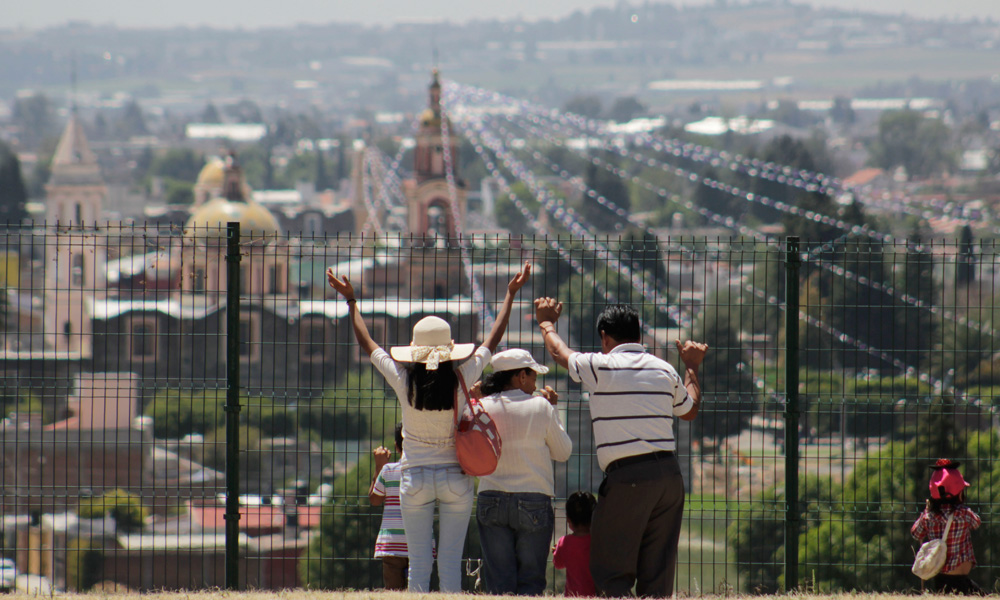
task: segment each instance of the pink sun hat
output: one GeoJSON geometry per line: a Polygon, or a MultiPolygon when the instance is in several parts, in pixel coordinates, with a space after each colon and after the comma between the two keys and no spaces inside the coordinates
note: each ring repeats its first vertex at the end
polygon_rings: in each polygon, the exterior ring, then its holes
{"type": "Polygon", "coordinates": [[[957,497],[970,485],[964,478],[958,468],[961,463],[948,459],[940,459],[931,467],[932,473],[929,485],[930,494],[933,499],[944,499],[957,497]]]}

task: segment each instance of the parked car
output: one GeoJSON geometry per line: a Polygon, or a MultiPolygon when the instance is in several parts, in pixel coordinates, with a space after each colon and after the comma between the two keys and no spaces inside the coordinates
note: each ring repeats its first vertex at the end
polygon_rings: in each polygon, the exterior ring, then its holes
{"type": "Polygon", "coordinates": [[[17,571],[15,563],[12,559],[4,558],[0,560],[0,591],[7,592],[12,591],[15,587],[15,582],[17,575],[17,571]]]}

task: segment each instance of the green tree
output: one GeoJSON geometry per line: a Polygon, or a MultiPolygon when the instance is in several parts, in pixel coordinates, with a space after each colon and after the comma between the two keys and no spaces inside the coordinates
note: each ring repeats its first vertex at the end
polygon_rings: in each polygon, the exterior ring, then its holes
{"type": "Polygon", "coordinates": [[[55,109],[47,96],[41,93],[37,93],[30,96],[18,98],[14,105],[12,113],[12,121],[18,129],[18,136],[24,146],[28,148],[36,148],[45,139],[56,134],[56,118],[55,109]]]}
{"type": "Polygon", "coordinates": [[[298,567],[301,580],[307,589],[364,589],[373,587],[374,583],[381,580],[381,566],[377,560],[371,558],[381,519],[380,511],[369,506],[367,498],[368,486],[375,475],[371,458],[365,455],[353,469],[335,482],[333,503],[325,506],[317,534],[299,560],[298,567]]]}
{"type": "Polygon", "coordinates": [[[258,105],[250,99],[243,99],[234,104],[224,107],[224,112],[235,121],[239,123],[262,123],[264,119],[261,111],[258,105]]]}
{"type": "Polygon", "coordinates": [[[700,207],[718,215],[727,216],[735,216],[743,213],[745,201],[714,186],[704,184],[705,179],[720,181],[720,174],[714,166],[708,166],[703,171],[694,192],[694,202],[700,207]]]}
{"type": "Polygon", "coordinates": [[[797,101],[787,100],[780,100],[775,108],[769,111],[768,116],[775,121],[797,128],[808,128],[817,124],[818,118],[812,114],[799,108],[797,101]]]}
{"type": "Polygon", "coordinates": [[[177,439],[193,433],[206,434],[224,421],[222,409],[224,394],[217,390],[194,391],[174,389],[166,389],[158,392],[145,408],[144,415],[153,418],[154,435],[161,439],[177,439]]]}
{"type": "Polygon", "coordinates": [[[323,191],[331,189],[334,187],[327,170],[325,154],[323,150],[319,149],[318,144],[316,146],[315,172],[314,183],[316,191],[323,191]]]}
{"type": "Polygon", "coordinates": [[[938,287],[934,280],[934,257],[929,246],[923,243],[923,234],[919,229],[915,229],[909,238],[902,264],[897,273],[896,292],[894,306],[894,355],[901,360],[909,367],[919,369],[926,366],[929,352],[934,346],[939,332],[937,321],[932,313],[926,308],[915,305],[918,301],[928,306],[937,305],[938,287]]]}
{"type": "Polygon", "coordinates": [[[637,310],[642,322],[654,328],[663,328],[676,325],[666,313],[645,300],[640,291],[635,289],[630,281],[605,263],[596,261],[593,265],[593,270],[586,275],[574,274],[569,277],[558,287],[558,296],[565,304],[564,314],[569,327],[571,346],[582,351],[595,351],[600,349],[600,339],[596,328],[598,315],[611,303],[629,304],[637,310]],[[606,298],[598,286],[607,291],[613,298],[606,298]]]}
{"type": "Polygon", "coordinates": [[[704,384],[705,401],[701,407],[698,417],[692,424],[695,434],[702,437],[724,438],[738,433],[746,426],[757,407],[756,394],[749,355],[741,341],[740,307],[728,289],[718,291],[711,299],[694,330],[704,331],[703,336],[712,348],[702,365],[700,379],[704,384]]]}
{"type": "Polygon", "coordinates": [[[626,216],[632,206],[629,191],[622,178],[608,171],[604,168],[591,163],[586,167],[585,176],[585,185],[596,194],[601,196],[617,206],[616,210],[600,203],[596,197],[590,197],[590,193],[585,193],[581,201],[580,213],[584,220],[599,231],[612,232],[624,227],[627,222],[626,216]]]}
{"type": "Polygon", "coordinates": [[[834,123],[842,125],[853,125],[856,121],[856,114],[852,107],[850,98],[838,96],[834,98],[832,107],[829,114],[834,123]]]}
{"type": "Polygon", "coordinates": [[[271,152],[275,142],[271,138],[266,138],[261,143],[243,148],[239,155],[239,163],[243,170],[248,183],[252,189],[275,189],[275,176],[274,169],[271,159],[271,152]]]}
{"type": "Polygon", "coordinates": [[[784,267],[785,253],[771,245],[762,244],[751,241],[734,242],[737,256],[744,255],[752,257],[740,267],[753,269],[749,276],[750,289],[741,288],[741,297],[739,301],[742,308],[742,322],[748,330],[753,333],[774,335],[783,331],[785,313],[777,308],[777,303],[784,303],[786,299],[786,275],[784,267]]]}
{"type": "MultiPolygon", "coordinates": [[[[823,328],[801,322],[799,329],[799,340],[801,359],[801,364],[808,367],[826,370],[837,370],[842,369],[841,356],[831,351],[835,346],[834,336],[823,328]]],[[[801,310],[817,321],[826,324],[830,324],[831,310],[829,299],[822,296],[820,274],[815,272],[804,277],[801,285],[799,297],[801,310]]]]}
{"type": "MultiPolygon", "coordinates": [[[[784,556],[786,512],[784,483],[766,489],[754,498],[745,509],[741,508],[739,518],[733,519],[727,530],[727,539],[741,577],[743,591],[761,594],[772,594],[784,589],[784,556]]],[[[807,524],[822,522],[823,511],[831,504],[832,488],[830,480],[813,476],[800,477],[798,494],[802,513],[801,527],[804,532],[807,524]]]]}
{"type": "Polygon", "coordinates": [[[381,565],[379,560],[371,558],[381,519],[380,511],[369,506],[351,505],[337,503],[325,507],[317,534],[299,559],[298,566],[300,578],[307,589],[369,589],[376,586],[381,579],[381,565]]]}
{"type": "Polygon", "coordinates": [[[15,153],[7,146],[0,141],[0,226],[19,224],[26,218],[27,214],[25,207],[28,197],[27,189],[22,177],[20,161],[15,153]]]}
{"type": "Polygon", "coordinates": [[[668,281],[664,259],[659,240],[654,233],[648,230],[630,227],[618,241],[616,250],[620,253],[622,262],[624,262],[635,272],[643,275],[651,288],[663,289],[668,281]]]}
{"type": "Polygon", "coordinates": [[[956,283],[961,286],[970,284],[975,280],[976,262],[975,246],[973,233],[970,226],[966,224],[960,229],[960,235],[958,251],[956,258],[956,283]]]}
{"type": "MultiPolygon", "coordinates": [[[[499,226],[508,230],[515,235],[532,235],[534,230],[529,226],[528,222],[509,195],[501,192],[497,197],[494,203],[494,215],[499,226]]],[[[537,199],[529,192],[525,184],[518,182],[511,187],[511,191],[529,211],[533,218],[537,218],[541,206],[537,199]]]]}
{"type": "Polygon", "coordinates": [[[209,102],[204,109],[199,117],[199,120],[204,123],[221,123],[221,116],[216,106],[211,102],[209,102]]]}
{"type": "MultiPolygon", "coordinates": [[[[753,154],[762,160],[796,170],[830,172],[833,166],[821,138],[802,140],[785,135],[773,139],[753,154]]],[[[828,195],[815,191],[811,192],[790,186],[781,181],[743,176],[738,179],[741,189],[749,190],[758,196],[765,196],[777,202],[781,202],[823,215],[834,215],[837,211],[836,205],[828,195]]],[[[842,235],[842,231],[828,224],[780,211],[772,207],[754,203],[749,206],[750,214],[760,221],[768,223],[781,222],[785,227],[787,235],[800,237],[805,248],[834,239],[842,235]]],[[[849,215],[855,219],[863,219],[863,215],[849,215]]]]}
{"type": "MultiPolygon", "coordinates": [[[[892,279],[886,264],[883,243],[868,239],[848,240],[834,247],[838,265],[854,276],[825,275],[831,280],[827,285],[829,301],[828,319],[831,326],[872,348],[887,350],[893,348],[893,324],[894,298],[884,291],[892,279]]],[[[880,363],[869,354],[859,351],[855,345],[846,342],[840,343],[835,342],[836,354],[841,357],[839,366],[856,371],[870,368],[881,369],[892,369],[891,363],[880,363]]]]}
{"type": "Polygon", "coordinates": [[[67,585],[73,592],[85,592],[91,589],[98,583],[103,572],[104,553],[96,541],[82,538],[76,538],[68,543],[67,548],[66,573],[67,585]]]}
{"type": "MultiPolygon", "coordinates": [[[[335,177],[335,184],[338,190],[341,182],[348,177],[350,170],[350,160],[346,148],[350,140],[344,139],[340,139],[337,148],[337,155],[335,177]]],[[[391,166],[387,164],[387,168],[391,166]]]]}
{"type": "Polygon", "coordinates": [[[300,152],[292,156],[276,178],[275,185],[277,187],[293,188],[298,183],[304,181],[314,181],[317,174],[317,153],[311,152],[300,152]]]}
{"type": "MultiPolygon", "coordinates": [[[[260,452],[261,442],[264,436],[258,428],[241,423],[237,431],[239,449],[241,454],[240,459],[241,476],[245,481],[259,470],[261,461],[260,452]]],[[[227,428],[223,425],[211,431],[205,436],[204,441],[200,448],[199,462],[208,467],[220,471],[226,471],[226,460],[227,428]]]]}
{"type": "Polygon", "coordinates": [[[190,205],[194,200],[194,188],[193,184],[181,181],[170,179],[165,182],[164,198],[167,204],[172,205],[190,205]]]}
{"type": "Polygon", "coordinates": [[[617,98],[608,110],[608,118],[620,123],[627,122],[646,113],[647,107],[634,96],[627,96],[617,98]]]}
{"type": "Polygon", "coordinates": [[[127,140],[133,137],[148,135],[149,131],[142,108],[136,100],[132,99],[125,106],[115,126],[116,134],[119,139],[127,140]]]}
{"type": "Polygon", "coordinates": [[[192,183],[196,181],[201,169],[205,163],[204,157],[190,148],[171,148],[165,152],[153,157],[149,169],[151,175],[192,183]]]}
{"type": "Polygon", "coordinates": [[[592,95],[581,95],[570,99],[563,107],[563,112],[573,113],[579,115],[590,118],[599,118],[604,108],[599,97],[592,95]]]}
{"type": "Polygon", "coordinates": [[[92,125],[88,134],[92,140],[103,140],[107,139],[109,132],[109,125],[106,117],[103,111],[96,114],[92,125]]]}
{"type": "Polygon", "coordinates": [[[948,127],[941,119],[927,118],[917,111],[907,109],[899,111],[887,111],[880,117],[877,136],[869,148],[871,163],[886,170],[902,166],[909,177],[923,178],[935,175],[954,166],[955,158],[951,146],[951,133],[948,127]]]}
{"type": "Polygon", "coordinates": [[[102,497],[81,499],[77,511],[80,518],[89,519],[101,518],[106,514],[114,519],[119,530],[129,533],[142,530],[146,519],[149,515],[149,510],[143,506],[139,497],[120,489],[108,491],[102,497]]]}

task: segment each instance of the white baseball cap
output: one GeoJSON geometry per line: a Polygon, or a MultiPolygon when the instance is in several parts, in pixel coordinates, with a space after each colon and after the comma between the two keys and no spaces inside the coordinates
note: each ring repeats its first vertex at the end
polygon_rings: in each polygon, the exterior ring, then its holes
{"type": "Polygon", "coordinates": [[[526,368],[530,368],[539,374],[545,374],[549,371],[548,367],[537,363],[529,352],[523,349],[509,349],[493,355],[491,362],[492,366],[495,371],[501,371],[518,370],[526,368]]]}

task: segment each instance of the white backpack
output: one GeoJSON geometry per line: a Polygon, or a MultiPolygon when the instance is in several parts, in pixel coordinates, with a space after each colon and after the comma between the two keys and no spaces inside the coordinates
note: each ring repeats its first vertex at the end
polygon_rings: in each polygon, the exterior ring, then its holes
{"type": "Polygon", "coordinates": [[[930,540],[922,544],[916,556],[911,571],[923,580],[929,580],[940,573],[946,561],[947,555],[947,538],[954,515],[954,510],[948,518],[942,538],[930,540]]]}

